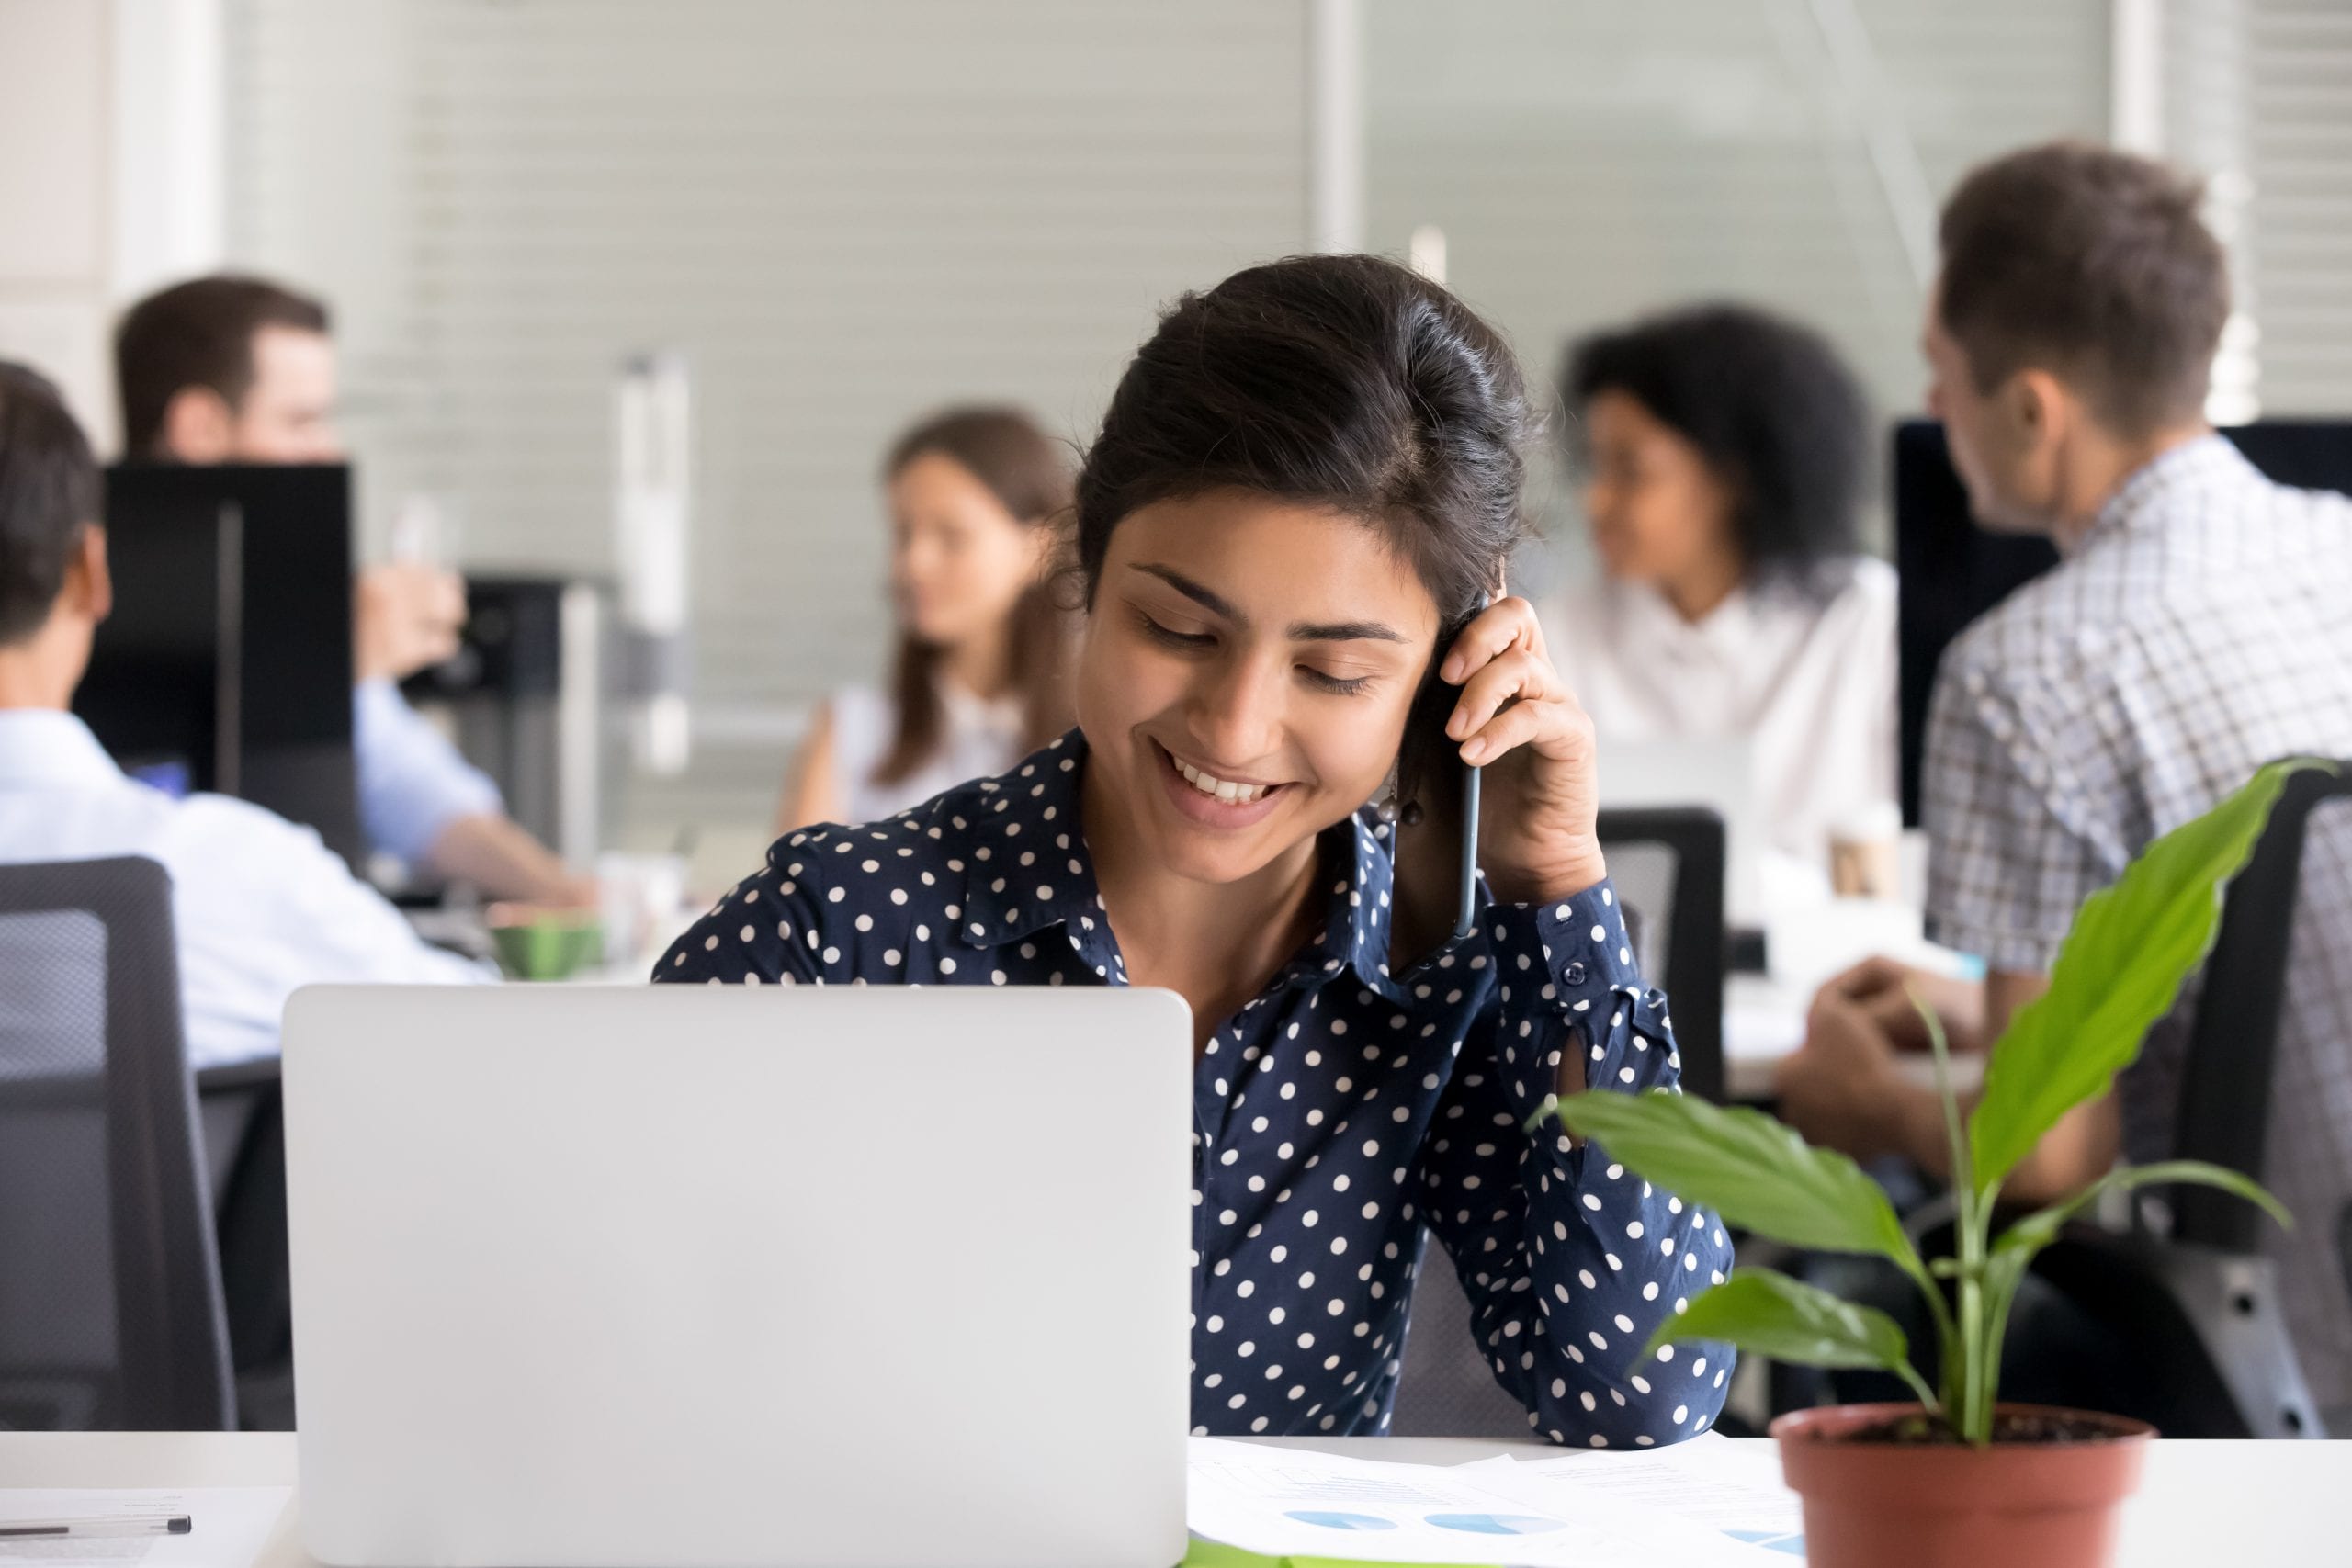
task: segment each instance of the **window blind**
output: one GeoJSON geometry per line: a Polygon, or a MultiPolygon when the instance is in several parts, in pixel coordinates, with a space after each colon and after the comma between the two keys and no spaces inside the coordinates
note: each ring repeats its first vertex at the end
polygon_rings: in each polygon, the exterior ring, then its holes
{"type": "Polygon", "coordinates": [[[2247,87],[2246,200],[2259,400],[2265,414],[2352,414],[2352,6],[2340,0],[2249,0],[2244,45],[2247,87]]]}
{"type": "Polygon", "coordinates": [[[651,347],[682,350],[693,367],[698,425],[693,581],[697,756],[687,781],[637,788],[631,815],[643,820],[763,821],[804,705],[842,681],[878,675],[889,637],[876,463],[890,436],[914,416],[951,399],[1013,399],[1069,436],[1087,434],[1125,358],[1175,293],[1307,243],[1306,18],[1303,0],[236,0],[231,9],[231,243],[238,259],[322,289],[339,310],[348,434],[362,460],[362,513],[377,533],[403,495],[429,493],[456,514],[464,564],[595,572],[610,570],[613,388],[625,355],[651,347]]]}
{"type": "MultiPolygon", "coordinates": [[[[1917,409],[1925,382],[1916,346],[1924,291],[1901,229],[1905,197],[1928,218],[1962,171],[1990,154],[2051,135],[2103,135],[2107,118],[2108,5],[2090,0],[1681,0],[1674,6],[1631,6],[1606,0],[1490,0],[1460,8],[1374,0],[1367,21],[1371,243],[1401,254],[1414,227],[1432,223],[1446,231],[1450,284],[1511,334],[1532,376],[1549,383],[1571,338],[1673,304],[1726,296],[1775,308],[1821,328],[1851,360],[1884,414],[1917,409]],[[1893,132],[1917,186],[1890,186],[1868,142],[1871,131],[1893,132]]],[[[1546,505],[1561,551],[1554,570],[1579,570],[1581,533],[1562,496],[1546,505]]]]}

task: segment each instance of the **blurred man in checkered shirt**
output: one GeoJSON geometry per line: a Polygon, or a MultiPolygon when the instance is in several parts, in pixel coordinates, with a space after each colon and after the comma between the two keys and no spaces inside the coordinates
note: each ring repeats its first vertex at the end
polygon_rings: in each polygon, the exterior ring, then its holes
{"type": "MultiPolygon", "coordinates": [[[[1976,514],[1992,526],[2051,537],[2063,563],[1971,626],[1945,653],[1931,705],[1924,784],[1930,934],[1986,962],[1982,988],[1923,980],[1957,1042],[1983,1045],[2041,989],[2075,909],[2155,837],[2211,807],[2267,761],[2295,752],[2352,759],[2352,501],[2272,485],[2209,427],[2201,411],[2230,298],[2222,250],[2197,216],[2198,186],[2151,162],[2086,146],[2056,144],[2007,156],[1973,173],[1942,214],[1943,268],[1924,326],[1931,399],[1976,514]]],[[[2267,1179],[2299,1218],[2294,1233],[2271,1232],[2286,1316],[2320,1407],[2352,1408],[2352,1298],[2335,1241],[2352,1181],[2352,812],[2336,804],[2312,818],[2274,1083],[2267,1179]]],[[[1921,1043],[1897,965],[1876,960],[1832,982],[1815,1003],[1806,1046],[1782,1066],[1782,1112],[1807,1135],[1863,1156],[1900,1154],[1934,1171],[1945,1166],[1943,1124],[1932,1097],[1892,1070],[1894,1052],[1921,1043]]],[[[2168,1154],[2187,1035],[2178,1017],[2157,1027],[2113,1095],[2070,1114],[2009,1181],[2011,1196],[2038,1201],[2082,1188],[2124,1156],[2142,1163],[2168,1154]]]]}

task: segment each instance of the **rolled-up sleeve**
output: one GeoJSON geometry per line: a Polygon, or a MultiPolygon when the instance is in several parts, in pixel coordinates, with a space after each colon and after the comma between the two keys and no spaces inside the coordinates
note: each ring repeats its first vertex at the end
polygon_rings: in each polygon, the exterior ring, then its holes
{"type": "Polygon", "coordinates": [[[1622,1093],[1677,1086],[1679,1067],[1664,996],[1642,986],[1613,892],[1606,883],[1555,905],[1499,907],[1488,911],[1498,992],[1464,1047],[1426,1149],[1421,1176],[1426,1220],[1453,1261],[1470,1303],[1473,1331],[1499,1383],[1532,1412],[1536,1428],[1555,1442],[1599,1447],[1644,1447],[1688,1438],[1710,1427],[1723,1402],[1732,1358],[1728,1348],[1705,1343],[1643,1352],[1655,1329],[1731,1269],[1731,1247],[1718,1219],[1653,1188],[1596,1148],[1578,1145],[1552,1122],[1525,1131],[1555,1087],[1566,1053],[1583,1051],[1588,1085],[1622,1093]]]}
{"type": "Polygon", "coordinates": [[[449,740],[410,705],[391,682],[379,679],[362,682],[355,691],[354,739],[361,821],[373,848],[414,867],[428,864],[434,846],[451,823],[465,817],[502,813],[504,806],[494,782],[467,761],[449,740]]]}
{"type": "MultiPolygon", "coordinates": [[[[2014,682],[1969,657],[1964,647],[1949,655],[1931,698],[1923,774],[1923,818],[1930,847],[1926,919],[1932,940],[1980,958],[1992,969],[2038,975],[2049,970],[2084,899],[2119,876],[2132,856],[2126,840],[2108,817],[2137,814],[2129,767],[2119,765],[2101,725],[2083,716],[2070,722],[2061,705],[2046,698],[2041,681],[2014,682]]],[[[2104,699],[2087,671],[2076,686],[2077,701],[2096,709],[2104,699]]]]}

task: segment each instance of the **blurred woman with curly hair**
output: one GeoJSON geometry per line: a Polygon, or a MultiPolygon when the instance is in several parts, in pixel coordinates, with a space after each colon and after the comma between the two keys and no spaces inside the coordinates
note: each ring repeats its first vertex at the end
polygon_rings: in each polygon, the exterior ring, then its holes
{"type": "Polygon", "coordinates": [[[1868,473],[1869,409],[1853,375],[1818,334],[1748,307],[1716,304],[1684,310],[1584,339],[1569,351],[1561,385],[1600,575],[1553,598],[1545,616],[1554,654],[1607,742],[1736,739],[1748,743],[1761,815],[1774,849],[1826,869],[1829,833],[1850,820],[1883,815],[1895,794],[1895,585],[1893,569],[1860,549],[1858,520],[1868,473]]]}

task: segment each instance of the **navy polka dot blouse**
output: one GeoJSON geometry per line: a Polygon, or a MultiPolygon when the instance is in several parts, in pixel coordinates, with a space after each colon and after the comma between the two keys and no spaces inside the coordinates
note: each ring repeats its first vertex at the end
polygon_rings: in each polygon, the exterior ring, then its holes
{"type": "MultiPolygon", "coordinates": [[[[1319,846],[1329,878],[1326,924],[1258,995],[1217,1026],[1196,1066],[1193,1422],[1201,1433],[1372,1433],[1386,1429],[1425,1235],[1433,1233],[1463,1280],[1476,1332],[1498,1380],[1552,1441],[1609,1448],[1672,1442],[1706,1428],[1723,1401],[1731,1352],[1707,1344],[1640,1354],[1656,1326],[1732,1266],[1721,1224],[1561,1135],[1555,1122],[1532,1140],[1521,1129],[1555,1083],[1563,1051],[1587,1050],[1587,1082],[1624,1092],[1676,1084],[1679,1066],[1662,995],[1642,987],[1609,884],[1545,907],[1488,905],[1479,929],[1394,976],[1385,962],[1391,864],[1385,829],[1368,809],[1326,831],[1319,846]]],[[[1085,744],[1075,731],[998,779],[970,783],[887,822],[796,831],[658,962],[656,981],[728,983],[1123,985],[1125,969],[1078,822],[1085,744]]]]}

